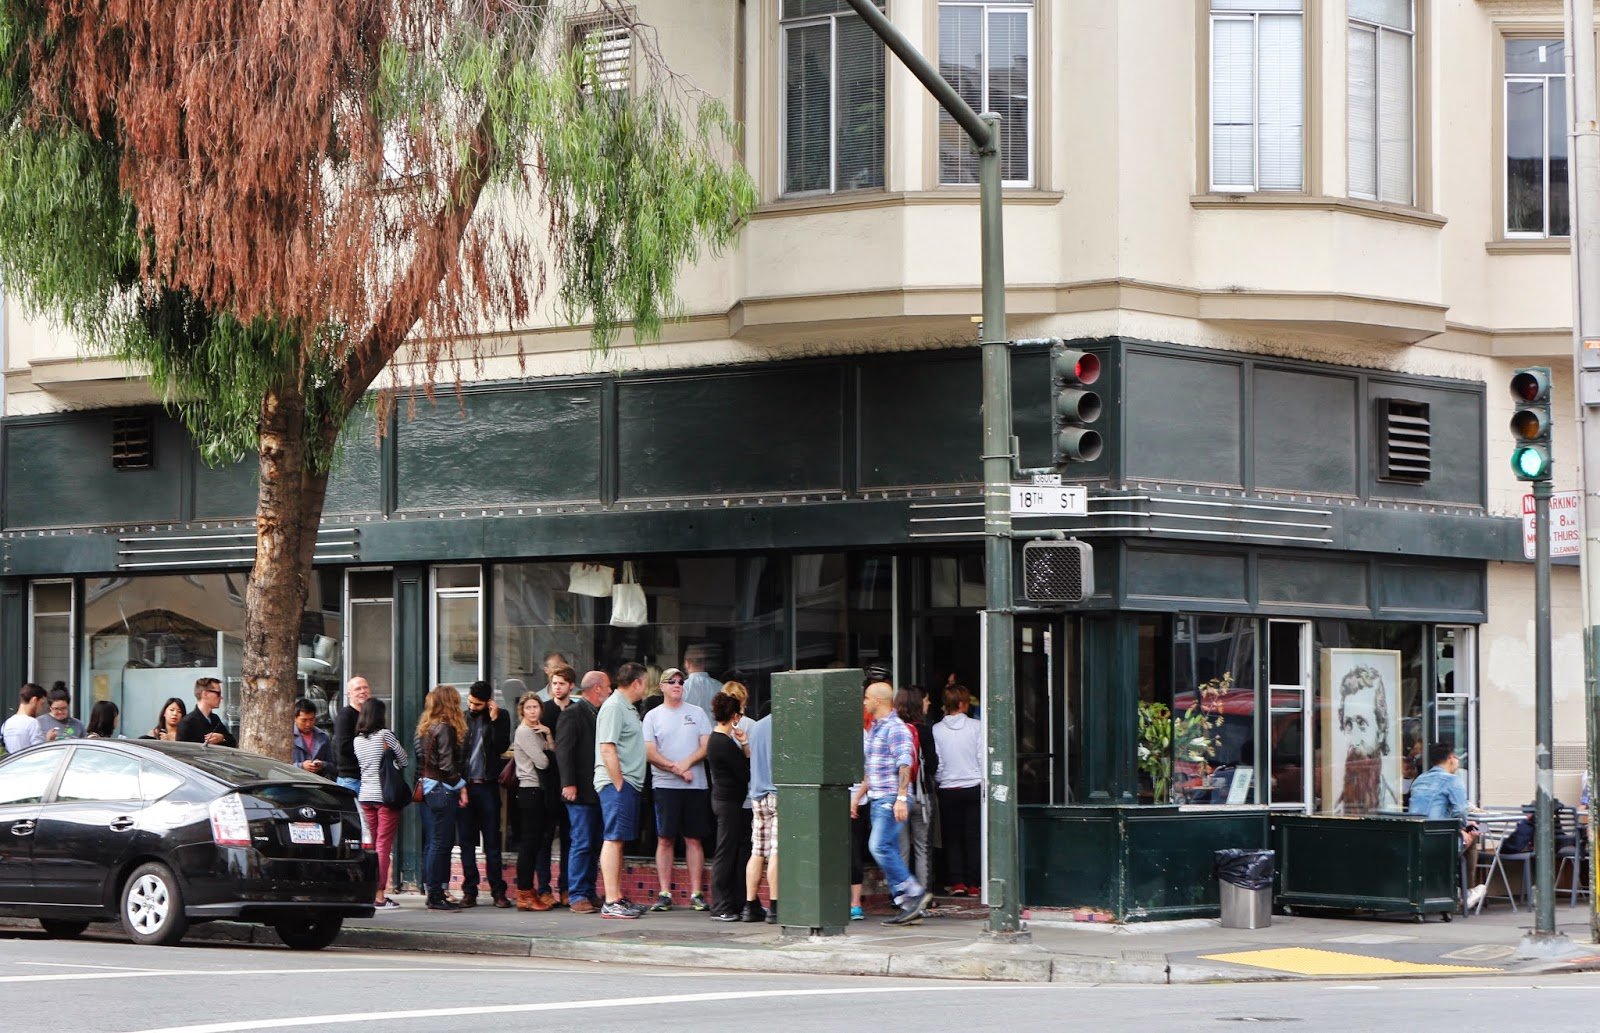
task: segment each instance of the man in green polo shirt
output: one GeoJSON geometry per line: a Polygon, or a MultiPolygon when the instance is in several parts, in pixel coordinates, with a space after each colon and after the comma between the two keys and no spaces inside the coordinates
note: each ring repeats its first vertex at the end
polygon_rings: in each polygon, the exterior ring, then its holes
{"type": "Polygon", "coordinates": [[[596,725],[596,754],[594,780],[602,811],[603,841],[599,860],[607,898],[600,915],[607,919],[638,919],[647,910],[624,899],[621,888],[624,843],[637,837],[638,815],[647,762],[642,723],[635,706],[645,693],[647,669],[640,663],[629,662],[619,668],[616,681],[617,689],[600,708],[596,725]]]}

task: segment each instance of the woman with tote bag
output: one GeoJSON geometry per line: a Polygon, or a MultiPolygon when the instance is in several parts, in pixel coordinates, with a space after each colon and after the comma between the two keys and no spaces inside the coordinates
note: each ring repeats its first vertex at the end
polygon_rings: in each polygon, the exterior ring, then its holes
{"type": "MultiPolygon", "coordinates": [[[[386,783],[393,785],[399,772],[395,769],[407,764],[407,757],[393,733],[387,728],[386,705],[379,699],[369,697],[358,712],[353,748],[361,770],[359,801],[374,839],[378,860],[378,879],[375,907],[380,910],[396,909],[401,905],[387,896],[392,855],[403,804],[397,805],[385,798],[386,783]],[[385,764],[394,774],[384,771],[385,764]]],[[[404,791],[404,779],[401,775],[398,779],[404,791]]]]}

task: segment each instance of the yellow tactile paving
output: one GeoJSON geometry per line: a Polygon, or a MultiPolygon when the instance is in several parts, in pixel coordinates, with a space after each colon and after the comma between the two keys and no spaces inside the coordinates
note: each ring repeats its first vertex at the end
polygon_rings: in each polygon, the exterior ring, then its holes
{"type": "Polygon", "coordinates": [[[1494,968],[1473,966],[1417,963],[1302,947],[1291,947],[1206,955],[1202,956],[1203,960],[1218,961],[1310,976],[1426,975],[1500,971],[1494,968]]]}

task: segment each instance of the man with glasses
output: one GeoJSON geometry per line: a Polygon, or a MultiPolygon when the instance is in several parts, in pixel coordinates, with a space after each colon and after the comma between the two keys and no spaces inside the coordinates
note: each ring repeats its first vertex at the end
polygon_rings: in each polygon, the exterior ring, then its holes
{"type": "Polygon", "coordinates": [[[194,689],[196,707],[183,718],[178,727],[178,737],[179,741],[236,747],[236,740],[215,712],[222,702],[222,688],[220,680],[212,677],[202,677],[196,681],[194,689]]]}
{"type": "Polygon", "coordinates": [[[709,910],[701,890],[704,867],[704,840],[712,835],[712,815],[705,759],[713,726],[705,711],[685,699],[685,674],[671,667],[662,676],[663,704],[647,713],[642,728],[647,759],[653,767],[654,806],[657,832],[656,863],[660,891],[651,911],[669,911],[672,905],[672,877],[677,839],[683,839],[692,910],[709,910]]]}
{"type": "Polygon", "coordinates": [[[86,731],[83,722],[70,716],[71,702],[70,693],[62,683],[58,682],[48,693],[48,711],[37,718],[38,727],[45,741],[53,741],[59,738],[85,737],[86,731]]]}

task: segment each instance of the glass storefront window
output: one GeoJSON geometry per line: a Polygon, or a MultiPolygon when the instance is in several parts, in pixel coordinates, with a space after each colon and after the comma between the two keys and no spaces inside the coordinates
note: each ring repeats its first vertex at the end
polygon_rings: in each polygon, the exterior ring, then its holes
{"type": "MultiPolygon", "coordinates": [[[[69,581],[42,581],[31,584],[31,648],[29,654],[29,680],[48,689],[58,682],[75,691],[73,668],[75,638],[73,626],[73,583],[69,581]]],[[[86,714],[88,709],[73,690],[73,705],[75,713],[86,714]]]]}
{"type": "Polygon", "coordinates": [[[394,604],[393,571],[384,570],[351,570],[347,574],[348,632],[345,650],[348,656],[349,677],[362,676],[368,681],[373,698],[385,702],[391,726],[398,720],[394,705],[394,604]]]}
{"type": "Polygon", "coordinates": [[[830,553],[793,556],[795,611],[795,667],[799,669],[893,665],[893,559],[888,556],[830,553]]]}
{"type": "Polygon", "coordinates": [[[1269,716],[1267,757],[1269,793],[1266,798],[1271,804],[1306,804],[1306,778],[1308,696],[1311,690],[1310,627],[1308,622],[1296,620],[1268,620],[1266,624],[1269,716]]]}
{"type": "Polygon", "coordinates": [[[1317,621],[1314,626],[1316,657],[1316,722],[1314,728],[1313,810],[1321,813],[1358,814],[1402,810],[1405,786],[1425,762],[1427,736],[1423,723],[1423,627],[1418,625],[1355,621],[1317,621]]]}
{"type": "Polygon", "coordinates": [[[481,569],[475,566],[436,567],[433,572],[434,594],[433,635],[434,685],[445,684],[454,686],[464,694],[471,685],[482,677],[481,650],[481,569]]]}
{"type": "Polygon", "coordinates": [[[1447,742],[1455,748],[1460,764],[1458,774],[1471,800],[1478,800],[1475,776],[1478,767],[1476,754],[1477,738],[1474,718],[1476,701],[1473,639],[1474,629],[1466,626],[1440,626],[1434,629],[1434,734],[1431,742],[1447,742]]]}
{"type": "Polygon", "coordinates": [[[1171,799],[1175,802],[1200,804],[1253,803],[1258,799],[1256,780],[1256,620],[1252,618],[1184,615],[1175,620],[1172,657],[1173,685],[1171,749],[1172,753],[1171,799]]]}

